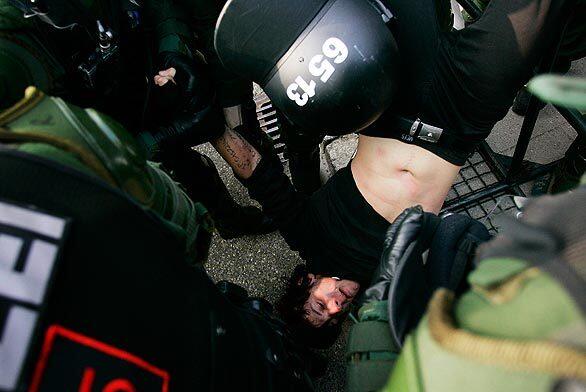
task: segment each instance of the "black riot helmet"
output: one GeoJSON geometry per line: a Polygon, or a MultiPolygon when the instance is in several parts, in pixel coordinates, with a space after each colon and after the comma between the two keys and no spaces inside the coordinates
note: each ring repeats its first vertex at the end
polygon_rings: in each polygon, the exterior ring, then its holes
{"type": "Polygon", "coordinates": [[[397,45],[388,24],[392,17],[391,13],[377,0],[228,0],[218,20],[215,35],[215,47],[222,64],[228,69],[258,83],[271,99],[274,105],[295,125],[303,129],[321,131],[331,135],[355,132],[373,123],[391,103],[396,84],[396,78],[399,66],[397,45]]]}

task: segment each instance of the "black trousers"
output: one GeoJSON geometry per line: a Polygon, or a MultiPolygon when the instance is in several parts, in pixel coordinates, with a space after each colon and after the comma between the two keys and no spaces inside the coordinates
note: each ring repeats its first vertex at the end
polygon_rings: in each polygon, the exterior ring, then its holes
{"type": "MultiPolygon", "coordinates": [[[[462,141],[462,146],[435,144],[416,139],[412,142],[455,164],[462,165],[474,146],[487,137],[496,122],[505,116],[517,92],[532,75],[534,68],[547,48],[556,40],[573,4],[571,0],[492,0],[479,20],[460,31],[445,31],[439,18],[436,0],[385,0],[386,4],[397,17],[393,30],[400,50],[402,72],[397,101],[370,127],[379,134],[384,131],[386,137],[404,140],[404,133],[395,128],[391,115],[399,115],[413,119],[418,118],[427,123],[443,128],[462,141]]],[[[362,133],[369,134],[369,128],[362,133]]]]}

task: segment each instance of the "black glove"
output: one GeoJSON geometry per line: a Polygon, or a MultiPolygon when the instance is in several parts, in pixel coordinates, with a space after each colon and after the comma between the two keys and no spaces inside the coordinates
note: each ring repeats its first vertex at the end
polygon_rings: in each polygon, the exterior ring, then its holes
{"type": "Polygon", "coordinates": [[[191,58],[183,54],[172,52],[161,52],[159,60],[159,64],[162,69],[173,67],[177,70],[174,79],[175,83],[170,82],[155,89],[158,96],[156,107],[161,113],[161,125],[151,130],[141,133],[138,137],[139,142],[146,151],[148,157],[152,157],[155,153],[169,145],[193,146],[214,140],[224,134],[224,123],[221,110],[214,105],[214,92],[207,66],[202,58],[198,57],[191,58]]]}
{"type": "Polygon", "coordinates": [[[386,300],[388,297],[390,285],[396,275],[398,266],[402,258],[409,258],[415,249],[414,245],[417,240],[422,227],[425,215],[434,215],[429,213],[425,213],[419,205],[405,210],[393,221],[386,234],[383,251],[380,262],[373,276],[370,287],[364,293],[361,302],[364,304],[369,302],[386,300]]]}
{"type": "Polygon", "coordinates": [[[176,93],[179,98],[177,101],[180,111],[187,112],[199,111],[211,104],[214,98],[214,91],[208,67],[202,57],[196,56],[192,58],[179,53],[166,51],[159,54],[159,62],[161,70],[167,69],[171,67],[175,68],[176,72],[174,79],[175,83],[169,83],[159,88],[176,93]]]}
{"type": "Polygon", "coordinates": [[[404,337],[413,326],[418,322],[426,307],[427,302],[431,294],[431,289],[428,285],[423,257],[423,253],[429,248],[431,241],[440,222],[440,218],[431,213],[424,212],[420,205],[406,209],[398,216],[387,231],[381,261],[374,275],[371,285],[365,292],[362,299],[363,303],[374,301],[388,300],[389,322],[390,331],[396,347],[401,347],[404,337]]]}
{"type": "Polygon", "coordinates": [[[212,141],[223,135],[225,130],[224,127],[223,117],[220,110],[211,106],[209,106],[195,113],[182,113],[177,116],[167,124],[158,127],[154,130],[141,133],[138,137],[138,141],[146,152],[148,158],[150,158],[166,146],[177,145],[189,147],[212,141]]]}

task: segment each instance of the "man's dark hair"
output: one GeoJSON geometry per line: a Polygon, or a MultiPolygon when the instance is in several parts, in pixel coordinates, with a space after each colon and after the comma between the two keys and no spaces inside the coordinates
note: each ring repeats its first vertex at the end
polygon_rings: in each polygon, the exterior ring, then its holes
{"type": "Polygon", "coordinates": [[[304,305],[308,298],[312,287],[311,280],[308,276],[309,271],[305,265],[301,264],[296,266],[293,272],[287,281],[287,284],[284,295],[277,301],[276,307],[281,317],[299,343],[315,348],[327,348],[333,344],[340,332],[341,328],[338,317],[333,318],[327,322],[322,326],[317,328],[309,324],[305,317],[306,313],[304,309],[304,305]]]}

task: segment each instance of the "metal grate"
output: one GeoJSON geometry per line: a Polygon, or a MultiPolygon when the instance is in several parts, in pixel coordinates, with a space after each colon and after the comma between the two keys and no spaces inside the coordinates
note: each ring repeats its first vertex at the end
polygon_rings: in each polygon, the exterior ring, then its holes
{"type": "MultiPolygon", "coordinates": [[[[483,158],[480,153],[476,152],[467,160],[465,165],[461,170],[454,184],[451,188],[446,199],[446,203],[466,196],[471,193],[495,184],[499,181],[497,176],[483,158]]],[[[499,227],[499,217],[505,214],[510,215],[514,215],[518,210],[513,198],[515,196],[503,193],[490,196],[464,208],[451,210],[448,212],[465,213],[474,219],[478,220],[484,224],[492,234],[497,234],[499,227]]]]}
{"type": "Polygon", "coordinates": [[[286,161],[285,152],[285,145],[281,137],[280,130],[280,126],[276,111],[266,93],[262,92],[256,94],[254,98],[256,105],[257,118],[259,122],[261,129],[270,136],[274,143],[275,148],[282,161],[286,161]]]}

